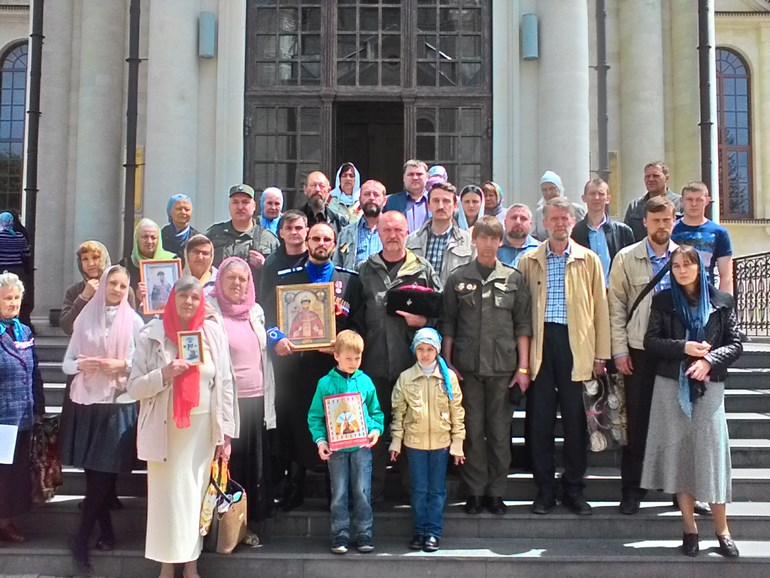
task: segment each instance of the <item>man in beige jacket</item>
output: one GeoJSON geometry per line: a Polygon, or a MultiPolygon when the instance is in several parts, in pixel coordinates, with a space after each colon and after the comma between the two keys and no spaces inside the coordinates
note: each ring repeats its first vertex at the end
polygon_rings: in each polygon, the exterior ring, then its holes
{"type": "Polygon", "coordinates": [[[519,267],[529,287],[532,301],[533,341],[530,350],[530,367],[533,379],[527,398],[528,427],[527,438],[538,495],[531,506],[534,514],[548,514],[556,504],[556,489],[554,458],[554,430],[557,406],[560,410],[564,434],[563,456],[565,471],[561,479],[564,505],[578,515],[591,515],[591,508],[583,496],[587,438],[586,419],[582,396],[582,381],[591,379],[593,373],[604,374],[606,360],[611,357],[609,316],[602,265],[596,254],[572,241],[570,235],[575,223],[574,207],[568,200],[558,197],[547,202],[544,211],[544,221],[549,237],[540,247],[525,254],[519,261],[519,267]]]}
{"type": "Polygon", "coordinates": [[[647,231],[647,237],[636,243],[619,251],[615,258],[610,272],[608,297],[609,301],[613,356],[617,369],[626,376],[625,381],[628,434],[628,443],[623,449],[621,470],[622,484],[622,498],[619,508],[622,514],[633,515],[638,511],[646,492],[640,485],[655,375],[655,359],[649,359],[643,347],[643,343],[650,315],[651,304],[653,295],[670,286],[670,274],[666,273],[638,304],[634,306],[643,290],[666,265],[670,255],[677,245],[670,240],[675,220],[675,204],[664,195],[651,197],[646,203],[643,223],[647,231]]]}

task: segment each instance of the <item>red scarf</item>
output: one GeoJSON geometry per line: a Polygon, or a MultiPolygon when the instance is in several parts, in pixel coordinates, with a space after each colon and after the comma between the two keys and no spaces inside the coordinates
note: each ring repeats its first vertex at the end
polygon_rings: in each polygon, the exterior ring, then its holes
{"type": "MultiPolygon", "coordinates": [[[[175,424],[179,429],[191,426],[190,413],[192,409],[198,406],[200,399],[200,368],[196,365],[174,378],[173,387],[173,415],[175,424]]],[[[178,331],[195,331],[201,329],[205,318],[205,304],[202,296],[197,310],[188,324],[184,328],[177,313],[175,301],[175,290],[172,290],[163,312],[163,323],[166,337],[178,346],[178,331]]],[[[176,357],[179,358],[179,351],[176,357]]]]}

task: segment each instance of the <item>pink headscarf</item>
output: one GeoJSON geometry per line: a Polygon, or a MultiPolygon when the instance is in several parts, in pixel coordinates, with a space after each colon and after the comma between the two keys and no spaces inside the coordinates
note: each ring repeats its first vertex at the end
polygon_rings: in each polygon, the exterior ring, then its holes
{"type": "Polygon", "coordinates": [[[247,262],[238,257],[229,257],[222,262],[218,270],[218,273],[213,294],[217,301],[224,317],[239,319],[249,319],[249,313],[256,303],[255,287],[251,270],[247,262]],[[225,297],[223,287],[223,280],[227,269],[236,264],[240,265],[247,273],[248,281],[245,296],[242,302],[238,304],[233,304],[225,297]]]}
{"type": "MultiPolygon", "coordinates": [[[[97,291],[85,306],[74,322],[74,331],[72,337],[73,347],[79,356],[118,359],[127,359],[133,337],[135,312],[128,302],[128,292],[123,296],[109,330],[107,328],[107,307],[106,303],[107,279],[117,266],[112,266],[105,270],[101,277],[97,291]]],[[[102,402],[108,399],[118,390],[124,390],[128,375],[109,376],[100,369],[87,375],[83,372],[76,373],[71,387],[70,396],[73,402],[85,405],[102,402]]]]}

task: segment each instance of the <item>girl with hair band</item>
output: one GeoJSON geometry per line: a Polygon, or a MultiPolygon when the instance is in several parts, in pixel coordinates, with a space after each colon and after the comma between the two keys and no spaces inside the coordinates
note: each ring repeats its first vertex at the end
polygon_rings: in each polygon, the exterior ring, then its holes
{"type": "Polygon", "coordinates": [[[733,297],[710,286],[700,255],[693,247],[682,245],[671,253],[671,288],[660,292],[653,297],[650,320],[643,346],[652,357],[658,357],[641,483],[643,488],[660,489],[676,495],[682,515],[683,529],[683,554],[696,557],[699,550],[699,537],[694,515],[695,499],[710,502],[720,553],[726,557],[737,557],[739,553],[727,526],[726,503],[731,501],[731,456],[724,402],[724,392],[727,369],[742,354],[742,343],[738,332],[733,297]]]}
{"type": "Polygon", "coordinates": [[[76,562],[81,569],[90,571],[89,540],[97,521],[101,532],[95,548],[105,551],[114,550],[115,538],[109,510],[115,499],[117,474],[131,472],[136,459],[135,437],[136,433],[137,403],[126,394],[126,380],[131,368],[135,336],[144,324],[128,302],[129,280],[126,270],[121,266],[112,266],[103,272],[96,291],[75,320],[73,333],[62,366],[64,373],[74,376],[69,393],[70,403],[63,406],[64,417],[60,440],[62,462],[86,470],[86,493],[80,524],[72,545],[72,551],[76,562]]]}
{"type": "Polygon", "coordinates": [[[162,246],[167,250],[173,253],[185,262],[185,248],[189,239],[199,233],[190,224],[193,210],[192,201],[188,195],[182,194],[175,194],[168,199],[166,210],[168,222],[161,230],[161,234],[162,246]]]}

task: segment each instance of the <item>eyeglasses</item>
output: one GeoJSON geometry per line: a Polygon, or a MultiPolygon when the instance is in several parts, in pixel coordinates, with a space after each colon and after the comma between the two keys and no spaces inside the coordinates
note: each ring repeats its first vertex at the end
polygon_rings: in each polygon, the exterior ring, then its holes
{"type": "Polygon", "coordinates": [[[312,236],[314,237],[310,237],[310,240],[317,243],[332,243],[334,242],[334,238],[330,237],[324,237],[312,236]]]}

